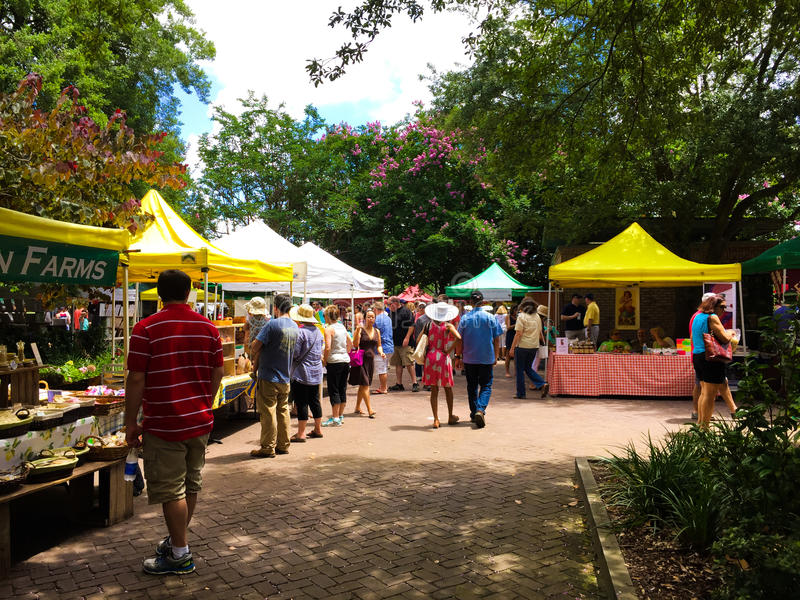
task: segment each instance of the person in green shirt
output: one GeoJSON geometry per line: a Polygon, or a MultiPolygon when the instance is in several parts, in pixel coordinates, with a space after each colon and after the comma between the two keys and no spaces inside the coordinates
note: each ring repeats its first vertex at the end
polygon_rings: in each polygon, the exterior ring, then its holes
{"type": "Polygon", "coordinates": [[[621,339],[619,330],[612,330],[610,336],[610,340],[604,341],[597,350],[597,352],[608,353],[631,353],[631,345],[626,341],[621,339]]]}

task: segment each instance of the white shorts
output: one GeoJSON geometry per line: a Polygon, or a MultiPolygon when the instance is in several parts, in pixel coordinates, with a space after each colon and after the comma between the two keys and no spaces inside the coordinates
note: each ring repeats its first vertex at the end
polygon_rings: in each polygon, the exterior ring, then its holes
{"type": "Polygon", "coordinates": [[[376,353],[374,357],[374,373],[378,375],[382,375],[387,374],[389,361],[392,355],[391,353],[384,355],[387,357],[384,359],[378,354],[376,353]]]}

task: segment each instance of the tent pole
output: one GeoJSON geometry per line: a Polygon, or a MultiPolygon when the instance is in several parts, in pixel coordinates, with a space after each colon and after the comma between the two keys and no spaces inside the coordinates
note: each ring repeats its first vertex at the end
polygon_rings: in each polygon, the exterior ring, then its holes
{"type": "Polygon", "coordinates": [[[354,336],[355,322],[355,316],[354,293],[354,286],[351,286],[351,336],[354,336]]]}
{"type": "Polygon", "coordinates": [[[224,312],[225,302],[225,291],[223,287],[221,294],[221,302],[220,306],[221,308],[221,315],[223,319],[225,316],[224,312]]]}
{"type": "Polygon", "coordinates": [[[204,312],[203,316],[208,318],[208,287],[209,283],[208,278],[208,267],[202,269],[203,274],[204,278],[204,306],[203,310],[204,312]]]}
{"type": "Polygon", "coordinates": [[[742,349],[746,354],[747,350],[745,324],[744,312],[743,297],[742,284],[741,286],[741,279],[737,284],[738,289],[739,293],[739,298],[740,318],[742,329],[741,328],[742,338],[742,349]]]}
{"type": "Polygon", "coordinates": [[[128,290],[129,285],[128,274],[128,266],[123,264],[123,364],[127,364],[127,358],[128,354],[130,326],[129,323],[129,313],[128,290]]]}
{"type": "Polygon", "coordinates": [[[306,304],[307,304],[307,283],[305,279],[304,278],[303,295],[303,303],[306,304]]]}
{"type": "Polygon", "coordinates": [[[788,286],[787,275],[787,271],[784,267],[783,272],[783,277],[780,298],[781,296],[781,302],[782,304],[785,300],[785,292],[788,286]]]}
{"type": "Polygon", "coordinates": [[[116,280],[112,289],[111,316],[111,343],[112,359],[113,361],[116,357],[116,305],[115,301],[116,291],[116,280]]]}
{"type": "Polygon", "coordinates": [[[136,281],[135,286],[135,291],[136,301],[134,319],[134,324],[140,320],[141,304],[139,296],[140,292],[140,283],[136,281]]]}
{"type": "MultiPolygon", "coordinates": [[[[550,366],[552,361],[552,358],[549,353],[548,334],[547,324],[547,320],[553,318],[550,312],[551,306],[551,299],[552,283],[548,278],[548,295],[547,300],[548,316],[545,320],[545,325],[544,323],[543,329],[545,332],[545,344],[548,348],[547,353],[548,351],[547,359],[545,364],[546,374],[546,381],[550,370],[550,366]]],[[[515,368],[516,370],[516,363],[515,368]]]]}

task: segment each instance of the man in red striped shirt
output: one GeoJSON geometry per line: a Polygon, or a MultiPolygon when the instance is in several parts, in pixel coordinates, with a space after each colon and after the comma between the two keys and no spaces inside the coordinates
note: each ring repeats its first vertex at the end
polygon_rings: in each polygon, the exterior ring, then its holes
{"type": "Polygon", "coordinates": [[[195,567],[187,542],[187,528],[195,508],[202,481],[201,471],[205,461],[205,449],[213,424],[212,402],[223,376],[223,358],[221,341],[217,328],[206,318],[194,312],[187,303],[192,280],[180,270],[166,270],[159,274],[157,289],[164,306],[161,311],[137,323],[132,332],[128,357],[126,387],[126,440],[131,447],[143,447],[144,470],[150,504],[161,504],[169,535],[156,546],[156,557],[143,561],[143,571],[152,574],[181,574],[193,572],[195,567]],[[141,427],[137,422],[140,406],[144,415],[141,427]]]}

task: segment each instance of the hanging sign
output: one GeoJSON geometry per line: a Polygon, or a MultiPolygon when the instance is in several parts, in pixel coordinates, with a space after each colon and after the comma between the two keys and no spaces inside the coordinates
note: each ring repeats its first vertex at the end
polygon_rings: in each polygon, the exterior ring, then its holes
{"type": "Polygon", "coordinates": [[[119,257],[118,251],[0,235],[0,281],[15,282],[58,283],[88,285],[110,285],[115,283],[119,257]]]}

